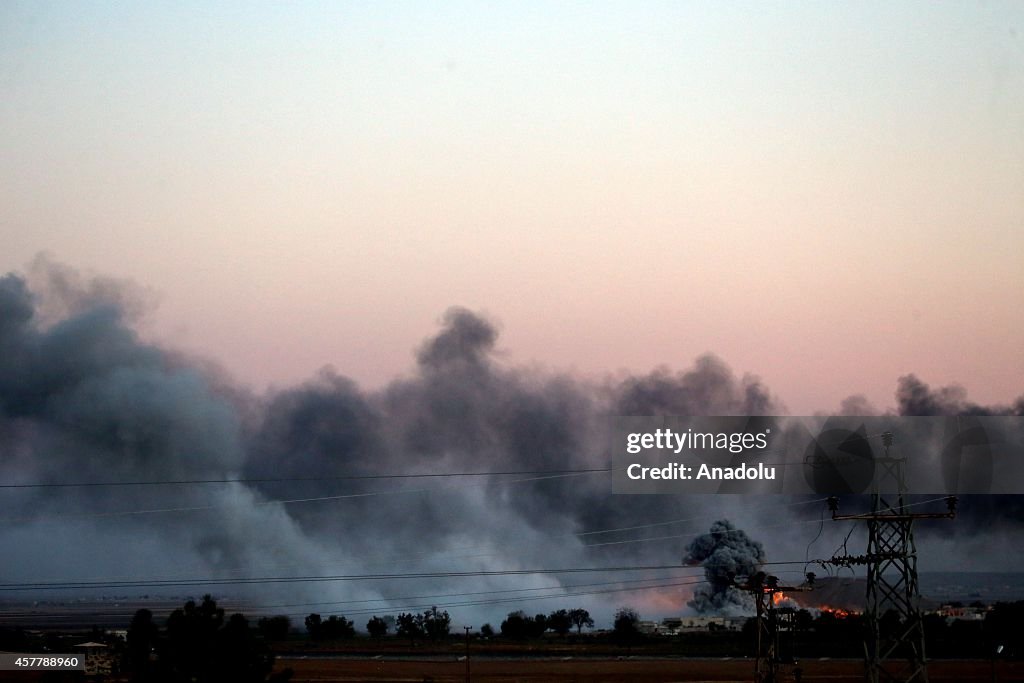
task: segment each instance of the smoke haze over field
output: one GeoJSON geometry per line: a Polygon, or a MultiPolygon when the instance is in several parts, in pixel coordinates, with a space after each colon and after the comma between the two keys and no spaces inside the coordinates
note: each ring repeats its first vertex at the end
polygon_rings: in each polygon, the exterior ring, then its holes
{"type": "MultiPolygon", "coordinates": [[[[648,564],[678,565],[684,548],[690,562],[705,562],[710,589],[662,589],[704,611],[734,604],[717,569],[728,553],[737,569],[769,559],[802,559],[817,529],[821,503],[754,498],[611,495],[608,472],[424,479],[367,479],[372,475],[572,470],[608,467],[606,415],[779,415],[784,406],[755,376],[738,376],[716,356],[702,356],[686,371],[659,368],[645,375],[601,380],[510,366],[496,356],[497,327],[483,316],[455,307],[443,315],[440,330],[417,348],[412,372],[378,390],[367,390],[329,368],[303,384],[255,396],[204,365],[140,340],[131,323],[144,307],[130,284],[81,278],[64,266],[37,263],[32,287],[17,273],[0,278],[0,482],[20,483],[292,478],[306,480],[154,486],[7,489],[0,492],[0,550],[6,558],[3,581],[230,577],[515,569],[648,564]],[[698,535],[714,520],[726,517],[750,534],[715,534],[730,522],[715,522],[710,535],[698,535]]],[[[381,582],[263,585],[256,590],[225,588],[258,604],[341,601],[636,579],[644,575],[531,576],[381,582]]],[[[1024,397],[1011,406],[985,408],[971,404],[959,388],[932,389],[911,375],[898,379],[897,405],[901,414],[1012,413],[1024,410],[1024,397]]],[[[1016,537],[1022,518],[1018,510],[979,501],[977,513],[964,506],[968,520],[984,518],[990,534],[1016,537]]],[[[490,621],[520,605],[452,608],[455,619],[490,621]]],[[[610,613],[606,599],[564,598],[559,606],[590,604],[595,615],[610,613]]],[[[830,552],[846,531],[826,525],[817,552],[830,552]]],[[[305,610],[344,614],[358,608],[341,604],[305,610]]],[[[644,595],[623,596],[643,612],[644,595]]],[[[677,571],[668,576],[701,576],[677,571]]]]}

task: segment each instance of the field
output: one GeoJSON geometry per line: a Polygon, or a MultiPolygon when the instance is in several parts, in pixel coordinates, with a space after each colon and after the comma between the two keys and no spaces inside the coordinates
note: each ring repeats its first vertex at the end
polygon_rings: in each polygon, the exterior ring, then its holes
{"type": "MultiPolygon", "coordinates": [[[[656,683],[711,681],[753,681],[753,661],[741,659],[576,659],[552,660],[495,658],[470,661],[470,680],[481,683],[656,683]]],[[[454,660],[280,658],[277,669],[290,668],[294,671],[293,683],[364,681],[454,683],[467,681],[466,662],[454,660]]],[[[1024,662],[995,662],[994,673],[990,661],[938,661],[929,665],[929,679],[934,683],[961,681],[1024,681],[1024,662]]],[[[821,660],[801,662],[803,683],[832,683],[863,680],[863,664],[856,660],[821,660]]],[[[795,681],[790,667],[781,680],[795,681]]]]}

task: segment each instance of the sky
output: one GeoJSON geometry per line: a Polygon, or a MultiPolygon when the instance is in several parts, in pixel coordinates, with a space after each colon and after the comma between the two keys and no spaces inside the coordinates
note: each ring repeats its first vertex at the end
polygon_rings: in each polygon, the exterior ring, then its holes
{"type": "Polygon", "coordinates": [[[1009,402],[1021,394],[1024,272],[1024,6],[1017,2],[688,3],[181,3],[5,2],[0,10],[0,272],[31,273],[42,257],[89,274],[135,282],[145,311],[135,323],[147,339],[218,363],[239,382],[255,388],[290,386],[329,364],[368,388],[410,373],[416,349],[453,304],[479,312],[500,326],[500,359],[590,377],[689,367],[700,354],[715,353],[738,373],[755,373],[794,415],[835,409],[845,396],[860,393],[881,410],[893,406],[897,377],[912,372],[933,385],[962,384],[979,403],[1009,402]]]}
{"type": "MultiPolygon", "coordinates": [[[[803,559],[840,549],[849,527],[822,524],[822,501],[612,495],[605,473],[608,414],[805,414],[842,408],[917,415],[1004,412],[1024,391],[1024,41],[1021,3],[612,3],[176,3],[0,2],[0,481],[27,484],[0,497],[0,545],[6,581],[142,577],[530,568],[610,563],[679,564],[686,544],[722,517],[734,521],[799,579],[803,559]],[[349,476],[562,469],[576,472],[563,480],[351,481],[349,476]],[[220,480],[218,485],[33,488],[73,477],[82,482],[220,480]],[[62,553],[32,539],[60,539],[62,553]]],[[[1010,570],[1024,531],[1020,502],[967,496],[952,531],[923,523],[918,541],[928,570],[1010,570]]],[[[393,600],[400,588],[365,584],[274,590],[274,599],[393,600]]],[[[415,594],[467,591],[465,580],[448,578],[417,584],[415,594]]],[[[674,591],[664,605],[639,595],[645,613],[684,611],[687,598],[674,591]]],[[[473,590],[505,590],[509,577],[483,578],[473,590]]],[[[490,607],[459,615],[478,624],[504,609],[490,607]]],[[[522,581],[557,588],[568,580],[537,574],[522,581]]],[[[608,622],[611,598],[587,602],[608,622]]]]}

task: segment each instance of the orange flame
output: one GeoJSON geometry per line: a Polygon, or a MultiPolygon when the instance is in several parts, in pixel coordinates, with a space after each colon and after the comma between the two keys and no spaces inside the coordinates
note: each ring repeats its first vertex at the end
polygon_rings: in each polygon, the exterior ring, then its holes
{"type": "Polygon", "coordinates": [[[827,606],[829,605],[821,605],[819,608],[821,612],[830,614],[839,619],[844,619],[851,616],[851,612],[842,608],[827,606]]]}
{"type": "Polygon", "coordinates": [[[784,592],[779,591],[772,594],[772,600],[774,605],[778,605],[787,599],[784,592]]]}

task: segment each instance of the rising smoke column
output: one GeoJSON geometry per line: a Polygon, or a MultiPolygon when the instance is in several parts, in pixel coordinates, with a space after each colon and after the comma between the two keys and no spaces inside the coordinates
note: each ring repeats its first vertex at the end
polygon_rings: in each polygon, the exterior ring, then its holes
{"type": "Polygon", "coordinates": [[[933,389],[912,373],[899,378],[895,397],[897,401],[898,414],[908,416],[1024,416],[1024,394],[1017,398],[1011,406],[1003,405],[987,406],[974,403],[968,400],[966,389],[958,385],[945,386],[933,389]]]}
{"type": "MultiPolygon", "coordinates": [[[[32,277],[0,277],[0,481],[18,482],[295,477],[304,481],[267,481],[211,486],[24,490],[0,495],[0,510],[11,522],[0,534],[6,579],[163,575],[218,576],[656,564],[678,561],[678,550],[633,532],[580,536],[580,532],[637,527],[670,519],[728,517],[755,530],[760,518],[724,496],[697,501],[687,496],[615,496],[606,473],[564,477],[484,477],[434,480],[343,480],[364,475],[600,468],[607,467],[608,415],[711,415],[782,414],[786,411],[755,376],[737,376],[726,363],[708,354],[682,370],[661,369],[616,379],[596,380],[508,364],[497,351],[498,327],[485,317],[462,308],[450,309],[418,348],[408,374],[380,388],[366,388],[330,369],[300,384],[254,396],[207,366],[139,338],[133,327],[137,298],[120,282],[82,278],[66,268],[42,262],[32,277]],[[113,510],[212,506],[218,508],[171,515],[91,516],[113,510]],[[43,533],[62,539],[62,553],[25,551],[43,533]],[[119,558],[124,548],[140,548],[127,569],[119,558]],[[277,499],[308,499],[292,505],[269,504],[277,499]]],[[[518,579],[448,580],[397,586],[337,586],[310,588],[310,599],[325,600],[557,585],[562,578],[537,575],[518,579]]],[[[743,611],[713,583],[693,599],[712,609],[743,611]]],[[[805,540],[790,534],[772,536],[773,556],[803,556],[805,540]]],[[[900,402],[901,412],[930,404],[949,411],[949,400],[929,400],[928,389],[908,383],[908,394],[925,400],[900,402]]],[[[1024,519],[1018,508],[991,511],[1016,526],[1024,519]]],[[[459,609],[459,618],[492,620],[494,611],[479,613],[459,609]]],[[[723,525],[720,535],[741,537],[723,525]]]]}
{"type": "MultiPolygon", "coordinates": [[[[943,540],[951,544],[951,549],[965,557],[984,557],[988,547],[999,547],[1015,543],[999,535],[1018,532],[1024,524],[1024,495],[962,495],[960,499],[957,523],[943,535],[943,540]],[[965,552],[961,549],[973,546],[977,550],[965,552]]],[[[1024,394],[1008,405],[983,405],[969,400],[966,388],[956,384],[932,388],[913,373],[899,377],[895,394],[898,414],[902,416],[940,416],[966,418],[962,424],[967,425],[971,417],[1000,416],[1024,416],[1024,394]]],[[[1012,452],[1019,454],[1024,452],[1024,420],[1019,420],[1015,433],[1009,433],[1012,452]]],[[[935,443],[934,448],[942,448],[943,444],[935,443]]]]}
{"type": "MultiPolygon", "coordinates": [[[[303,481],[184,486],[25,490],[0,496],[0,513],[21,521],[0,534],[0,553],[10,558],[4,578],[99,578],[131,572],[134,576],[228,576],[416,570],[489,569],[672,562],[672,548],[662,543],[634,543],[621,535],[578,538],[577,533],[697,515],[693,500],[685,498],[610,496],[607,473],[562,477],[505,477],[415,481],[346,480],[354,476],[460,471],[573,470],[607,466],[607,414],[742,414],[763,409],[771,400],[755,378],[737,378],[725,363],[709,355],[679,373],[665,370],[605,382],[505,364],[496,352],[498,326],[474,312],[454,307],[417,349],[411,373],[378,389],[366,389],[335,371],[325,370],[306,382],[256,396],[234,385],[215,369],[140,339],[133,327],[140,307],[131,284],[82,276],[66,266],[40,261],[29,278],[13,274],[0,279],[0,478],[9,482],[298,478],[303,481]],[[61,561],[17,549],[43,532],[62,541],[61,561]],[[106,515],[108,511],[187,508],[195,511],[178,514],[106,515]],[[113,558],[125,547],[142,548],[127,566],[113,558]],[[273,505],[278,499],[303,499],[295,504],[273,505]]],[[[409,586],[370,588],[341,583],[320,599],[368,598],[379,590],[408,595],[409,586]]],[[[440,580],[415,586],[418,592],[466,590],[465,584],[440,580]]],[[[515,582],[530,587],[557,585],[562,579],[542,574],[515,582]]],[[[473,589],[507,589],[513,584],[498,577],[473,589]]],[[[716,501],[702,513],[718,516],[725,508],[716,501]]]]}
{"type": "Polygon", "coordinates": [[[687,547],[683,562],[688,565],[703,564],[708,585],[699,586],[688,604],[700,613],[717,613],[736,614],[749,611],[749,601],[743,593],[734,587],[735,577],[753,575],[766,560],[762,543],[753,540],[727,520],[719,520],[711,526],[710,532],[697,537],[687,547]]]}
{"type": "MultiPolygon", "coordinates": [[[[75,481],[90,482],[236,478],[246,459],[242,424],[236,406],[219,394],[205,373],[155,346],[142,342],[126,320],[127,306],[116,285],[78,288],[67,270],[58,270],[48,279],[61,285],[48,288],[45,302],[16,274],[0,278],[0,481],[25,483],[75,481]],[[48,320],[46,302],[57,316],[48,320]]],[[[277,555],[298,562],[315,562],[320,556],[281,507],[268,506],[258,493],[241,484],[199,486],[41,488],[5,491],[0,498],[0,514],[7,522],[0,533],[0,552],[5,556],[4,579],[57,579],[134,574],[164,576],[190,567],[199,576],[253,566],[277,555]],[[179,514],[148,514],[153,508],[189,509],[179,514]]]]}

